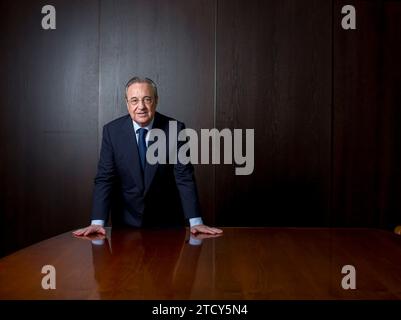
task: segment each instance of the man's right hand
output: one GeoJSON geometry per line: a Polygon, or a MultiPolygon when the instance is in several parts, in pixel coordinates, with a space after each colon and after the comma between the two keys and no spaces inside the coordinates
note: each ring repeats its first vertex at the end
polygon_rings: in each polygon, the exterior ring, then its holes
{"type": "Polygon", "coordinates": [[[100,225],[91,225],[89,226],[72,232],[76,236],[87,236],[93,234],[99,234],[106,235],[106,230],[100,225]]]}

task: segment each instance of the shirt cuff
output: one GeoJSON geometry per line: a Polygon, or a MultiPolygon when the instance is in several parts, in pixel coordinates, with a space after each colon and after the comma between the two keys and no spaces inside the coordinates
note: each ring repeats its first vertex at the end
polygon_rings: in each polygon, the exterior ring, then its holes
{"type": "Polygon", "coordinates": [[[103,227],[104,225],[104,220],[92,220],[91,223],[91,225],[99,225],[103,227]]]}
{"type": "Polygon", "coordinates": [[[99,240],[94,240],[90,241],[93,243],[91,244],[98,245],[103,245],[104,243],[104,239],[97,239],[99,240]]]}
{"type": "Polygon", "coordinates": [[[194,226],[198,225],[203,224],[203,221],[201,217],[195,217],[197,218],[193,218],[189,219],[190,227],[192,228],[194,226]]]}
{"type": "Polygon", "coordinates": [[[194,246],[198,246],[202,244],[202,240],[201,239],[197,239],[195,238],[191,235],[189,240],[189,244],[194,246]]]}

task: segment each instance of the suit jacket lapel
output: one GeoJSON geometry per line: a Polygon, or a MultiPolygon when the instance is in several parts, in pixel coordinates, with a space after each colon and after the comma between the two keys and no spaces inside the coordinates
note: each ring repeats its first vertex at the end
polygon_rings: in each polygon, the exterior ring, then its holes
{"type": "MultiPolygon", "coordinates": [[[[150,164],[146,162],[144,177],[145,190],[144,191],[145,195],[147,193],[154,178],[156,171],[157,171],[158,163],[154,164],[150,164]]],[[[158,114],[156,112],[153,124],[153,128],[164,129],[162,128],[161,127],[160,118],[158,114]]],[[[149,141],[149,143],[148,147],[153,143],[155,142],[153,141],[149,141]]]]}
{"type": "Polygon", "coordinates": [[[124,138],[127,142],[126,155],[127,160],[127,164],[132,175],[136,183],[141,190],[143,190],[144,186],[142,172],[140,163],[140,159],[137,145],[136,136],[131,118],[128,116],[123,128],[124,134],[124,138]]]}

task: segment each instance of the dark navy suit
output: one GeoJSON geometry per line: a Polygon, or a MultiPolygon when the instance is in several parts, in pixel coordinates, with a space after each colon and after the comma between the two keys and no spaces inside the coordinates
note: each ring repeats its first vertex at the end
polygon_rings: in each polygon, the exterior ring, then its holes
{"type": "MultiPolygon", "coordinates": [[[[157,226],[170,226],[183,225],[186,219],[200,217],[199,202],[192,164],[185,165],[181,164],[168,164],[168,150],[167,154],[167,164],[159,164],[151,165],[147,162],[143,172],[141,168],[136,137],[131,117],[127,115],[106,124],[103,129],[103,137],[97,175],[96,174],[91,220],[108,220],[110,211],[113,225],[128,225],[136,227],[157,226]]],[[[153,129],[157,128],[165,131],[167,143],[169,140],[169,121],[177,121],[178,132],[185,128],[184,124],[173,119],[156,112],[153,124],[153,129]]],[[[178,148],[185,142],[177,142],[178,148]]]]}

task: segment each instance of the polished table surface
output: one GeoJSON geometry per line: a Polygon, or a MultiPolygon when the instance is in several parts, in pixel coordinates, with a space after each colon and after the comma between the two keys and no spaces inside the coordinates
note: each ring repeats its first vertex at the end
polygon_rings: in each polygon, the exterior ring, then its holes
{"type": "Polygon", "coordinates": [[[0,259],[0,299],[217,299],[401,299],[401,237],[388,231],[369,229],[264,228],[223,228],[224,234],[217,238],[195,239],[199,244],[193,245],[187,229],[159,230],[108,229],[107,239],[78,239],[68,232],[26,248],[0,259]],[[53,265],[56,270],[56,290],[44,290],[41,285],[43,275],[41,271],[44,265],[53,265]],[[354,265],[356,273],[356,289],[344,290],[340,284],[345,275],[341,273],[343,265],[354,265]]]}

